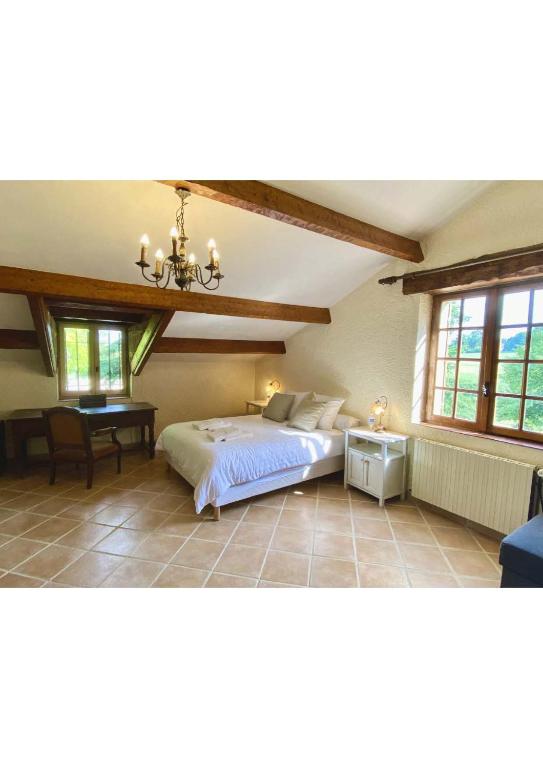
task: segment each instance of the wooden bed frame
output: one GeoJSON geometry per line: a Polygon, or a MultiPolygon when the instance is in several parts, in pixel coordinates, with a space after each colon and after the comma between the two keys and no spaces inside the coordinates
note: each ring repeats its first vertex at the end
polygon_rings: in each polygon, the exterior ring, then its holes
{"type": "MultiPolygon", "coordinates": [[[[251,482],[233,486],[212,504],[214,521],[220,520],[222,506],[293,485],[312,479],[330,474],[344,469],[344,453],[340,455],[326,458],[310,464],[304,465],[272,474],[251,482]]],[[[167,456],[168,465],[192,485],[190,482],[167,456]]]]}

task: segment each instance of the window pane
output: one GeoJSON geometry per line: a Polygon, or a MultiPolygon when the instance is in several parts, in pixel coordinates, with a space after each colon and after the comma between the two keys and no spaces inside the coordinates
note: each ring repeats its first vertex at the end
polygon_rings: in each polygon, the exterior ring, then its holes
{"type": "Polygon", "coordinates": [[[520,404],[521,402],[520,398],[503,397],[496,397],[495,402],[493,425],[510,429],[519,429],[520,404]]]}
{"type": "Polygon", "coordinates": [[[453,391],[436,389],[434,395],[434,406],[433,410],[435,415],[439,415],[448,417],[452,417],[453,395],[453,391]]]}
{"type": "Polygon", "coordinates": [[[543,323],[543,290],[534,290],[534,296],[533,313],[532,322],[537,323],[543,323]]]}
{"type": "Polygon", "coordinates": [[[484,326],[485,313],[486,297],[484,296],[478,296],[480,297],[466,298],[464,301],[463,316],[462,325],[465,327],[484,326]]]}
{"type": "Polygon", "coordinates": [[[64,335],[64,351],[66,374],[65,386],[67,391],[76,392],[85,392],[90,390],[89,334],[89,330],[84,328],[65,328],[64,335]]]}
{"type": "Polygon", "coordinates": [[[462,361],[459,364],[458,380],[457,387],[460,389],[478,390],[479,380],[480,362],[462,361]]]}
{"type": "Polygon", "coordinates": [[[525,402],[523,429],[527,431],[543,433],[543,401],[533,400],[527,400],[525,402]]]}
{"type": "Polygon", "coordinates": [[[482,342],[483,334],[482,330],[466,330],[461,333],[461,342],[460,357],[471,357],[480,358],[482,353],[482,342]]]}
{"type": "Polygon", "coordinates": [[[452,300],[450,301],[446,301],[441,305],[440,324],[440,328],[456,327],[460,325],[460,320],[461,300],[452,300]]]}
{"type": "Polygon", "coordinates": [[[504,294],[503,299],[501,325],[525,324],[528,320],[529,301],[530,291],[518,291],[504,294]]]}
{"type": "Polygon", "coordinates": [[[458,348],[458,331],[440,331],[438,345],[438,357],[456,357],[458,348]]]}
{"type": "Polygon", "coordinates": [[[522,381],[524,365],[517,363],[498,363],[497,376],[496,391],[500,393],[509,394],[522,394],[522,381]]]}
{"type": "Polygon", "coordinates": [[[499,354],[500,359],[523,359],[525,354],[526,338],[527,328],[518,328],[516,329],[505,329],[500,331],[499,354]]]}
{"type": "Polygon", "coordinates": [[[452,361],[438,360],[436,368],[436,378],[435,385],[439,387],[445,387],[454,388],[455,384],[456,368],[456,362],[452,361]]]}
{"type": "Polygon", "coordinates": [[[528,372],[526,394],[541,397],[543,397],[543,364],[528,364],[528,372]]]}
{"type": "Polygon", "coordinates": [[[113,329],[101,329],[98,331],[99,353],[100,390],[105,391],[121,391],[123,387],[122,352],[122,331],[113,329]]]}
{"type": "Polygon", "coordinates": [[[529,358],[534,359],[543,360],[543,327],[533,327],[531,333],[530,351],[529,358]]]}
{"type": "Polygon", "coordinates": [[[478,395],[474,394],[459,392],[458,391],[457,396],[455,414],[456,418],[469,421],[476,421],[478,395]]]}

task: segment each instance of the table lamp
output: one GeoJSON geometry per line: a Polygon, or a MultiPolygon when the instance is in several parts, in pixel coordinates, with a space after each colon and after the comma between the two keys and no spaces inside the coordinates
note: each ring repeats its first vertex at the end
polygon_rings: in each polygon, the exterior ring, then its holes
{"type": "Polygon", "coordinates": [[[266,395],[269,401],[274,394],[279,391],[281,384],[277,379],[273,379],[266,387],[266,395]]]}
{"type": "Polygon", "coordinates": [[[377,398],[370,406],[370,417],[368,421],[372,431],[379,432],[385,431],[382,422],[382,416],[388,405],[388,398],[384,395],[377,398]]]}

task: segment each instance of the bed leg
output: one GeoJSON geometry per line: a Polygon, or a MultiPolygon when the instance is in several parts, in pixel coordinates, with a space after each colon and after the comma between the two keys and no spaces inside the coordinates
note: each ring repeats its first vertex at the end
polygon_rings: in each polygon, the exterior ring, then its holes
{"type": "Polygon", "coordinates": [[[219,521],[220,519],[221,510],[220,506],[213,508],[213,520],[215,521],[219,521]]]}

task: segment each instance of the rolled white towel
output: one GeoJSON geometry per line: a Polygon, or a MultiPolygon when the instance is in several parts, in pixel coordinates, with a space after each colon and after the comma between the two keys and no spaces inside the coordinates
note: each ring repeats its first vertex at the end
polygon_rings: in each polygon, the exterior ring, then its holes
{"type": "Polygon", "coordinates": [[[224,419],[216,418],[198,422],[194,422],[193,425],[194,428],[200,431],[221,429],[224,428],[231,427],[231,422],[224,419]]]}
{"type": "Polygon", "coordinates": [[[251,437],[252,433],[247,432],[235,427],[226,428],[208,431],[208,438],[214,442],[226,442],[246,437],[251,437]]]}

